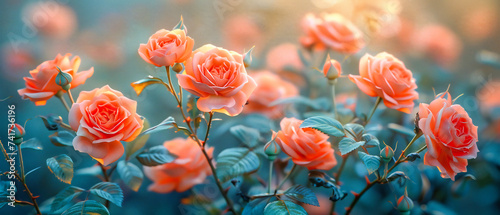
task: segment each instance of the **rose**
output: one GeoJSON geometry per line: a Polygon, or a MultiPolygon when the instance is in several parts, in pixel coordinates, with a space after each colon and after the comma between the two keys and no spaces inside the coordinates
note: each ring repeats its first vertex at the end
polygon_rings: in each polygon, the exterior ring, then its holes
{"type": "Polygon", "coordinates": [[[191,37],[186,36],[186,30],[176,29],[170,31],[163,29],[161,29],[151,36],[146,44],[140,44],[138,51],[139,55],[143,58],[143,60],[158,67],[165,66],[171,66],[176,63],[180,63],[186,61],[190,56],[192,52],[194,41],[191,37]]]}
{"type": "Polygon", "coordinates": [[[367,54],[361,58],[359,67],[360,75],[349,75],[349,79],[355,83],[361,91],[370,96],[375,97],[377,96],[382,98],[385,105],[389,108],[395,109],[410,114],[414,106],[414,100],[418,99],[418,94],[416,91],[417,86],[410,70],[405,67],[404,63],[399,60],[390,54],[384,52],[378,54],[374,57],[368,54],[367,54]]]}
{"type": "Polygon", "coordinates": [[[322,71],[325,77],[329,80],[333,81],[340,77],[342,72],[340,63],[337,61],[333,59],[330,59],[329,55],[323,67],[322,71]]]}
{"type": "Polygon", "coordinates": [[[77,136],[73,140],[73,147],[77,150],[88,154],[104,165],[108,165],[119,159],[124,154],[124,148],[120,141],[124,141],[128,142],[134,140],[141,132],[143,125],[143,121],[140,116],[136,113],[137,102],[127,98],[120,92],[112,89],[107,85],[101,88],[97,88],[91,91],[82,91],[77,100],[72,106],[69,113],[69,123],[72,129],[76,131],[77,136]]]}
{"type": "Polygon", "coordinates": [[[363,48],[364,44],[362,32],[351,22],[340,14],[334,13],[329,14],[322,14],[320,18],[312,14],[307,14],[303,19],[302,26],[306,36],[302,37],[301,40],[302,45],[308,48],[314,46],[319,49],[323,49],[327,47],[340,53],[353,54],[363,48]]]}
{"type": "Polygon", "coordinates": [[[447,92],[440,95],[433,101],[429,104],[420,103],[418,115],[419,117],[418,125],[422,132],[425,138],[428,150],[425,154],[424,159],[424,164],[438,167],[442,177],[454,179],[457,173],[462,172],[466,172],[467,159],[476,158],[478,150],[477,145],[478,138],[477,129],[478,127],[474,125],[471,119],[465,110],[460,105],[454,104],[449,93],[447,92]]]}
{"type": "MultiPolygon", "coordinates": [[[[172,191],[183,192],[198,184],[203,183],[207,176],[211,175],[211,170],[199,147],[195,141],[191,139],[176,138],[172,140],[164,142],[163,146],[171,153],[177,155],[177,158],[172,162],[152,167],[144,166],[144,173],[153,183],[148,188],[148,190],[159,193],[167,193],[172,191]]],[[[213,152],[213,146],[207,149],[208,156],[212,156],[213,152]]]]}
{"type": "Polygon", "coordinates": [[[317,130],[310,128],[299,128],[303,121],[293,118],[284,118],[280,123],[281,129],[277,134],[276,141],[284,152],[291,157],[293,162],[298,165],[306,167],[310,170],[314,169],[329,170],[334,167],[337,163],[331,143],[328,140],[329,136],[317,130]]]}
{"type": "Polygon", "coordinates": [[[253,78],[248,75],[244,66],[242,56],[236,52],[230,51],[209,44],[201,47],[192,53],[192,57],[187,60],[184,74],[176,74],[181,87],[193,94],[200,97],[197,102],[198,109],[204,112],[208,112],[212,111],[224,113],[231,116],[235,116],[242,112],[244,106],[251,94],[257,86],[253,78]]]}
{"type": "Polygon", "coordinates": [[[248,101],[248,105],[244,108],[244,113],[253,113],[257,112],[265,115],[273,119],[279,118],[283,116],[283,110],[285,106],[279,105],[270,106],[273,102],[279,99],[287,98],[297,96],[299,92],[296,86],[295,86],[289,82],[282,79],[277,75],[267,71],[264,71],[251,74],[258,86],[249,98],[248,101]]]}
{"type": "Polygon", "coordinates": [[[71,60],[69,58],[71,54],[62,55],[58,54],[54,60],[45,61],[35,69],[30,71],[31,77],[24,77],[26,88],[20,89],[18,91],[19,95],[24,99],[28,99],[35,103],[36,106],[45,105],[47,100],[54,96],[58,92],[62,90],[61,86],[57,85],[55,79],[59,72],[58,67],[63,71],[69,74],[73,77],[71,84],[71,89],[85,83],[86,79],[92,76],[94,71],[93,67],[86,71],[78,72],[79,67],[81,62],[80,57],[76,56],[71,60]]]}

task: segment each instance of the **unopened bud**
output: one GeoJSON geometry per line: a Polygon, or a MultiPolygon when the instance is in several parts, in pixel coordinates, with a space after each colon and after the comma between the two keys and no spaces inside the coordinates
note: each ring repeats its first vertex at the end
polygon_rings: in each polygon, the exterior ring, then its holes
{"type": "Polygon", "coordinates": [[[70,83],[71,83],[73,79],[72,75],[67,72],[71,70],[62,71],[58,66],[57,68],[59,71],[57,75],[56,76],[55,80],[56,84],[60,86],[65,90],[68,91],[66,90],[70,89],[71,85],[70,83]]]}
{"type": "Polygon", "coordinates": [[[329,81],[333,81],[340,77],[342,71],[341,70],[341,66],[339,62],[333,59],[330,59],[329,55],[323,67],[323,71],[324,75],[329,81]]]}
{"type": "Polygon", "coordinates": [[[269,141],[264,147],[264,151],[268,157],[269,160],[275,160],[276,156],[281,152],[281,149],[279,145],[274,140],[269,141]]]}
{"type": "Polygon", "coordinates": [[[414,205],[413,201],[409,198],[406,190],[405,189],[405,194],[399,198],[397,204],[397,208],[400,212],[403,215],[410,215],[410,212],[414,206],[414,205]]]}
{"type": "Polygon", "coordinates": [[[25,134],[25,132],[24,128],[20,125],[16,123],[10,127],[9,135],[14,136],[13,141],[16,145],[20,145],[23,141],[23,138],[25,134]]]}
{"type": "Polygon", "coordinates": [[[380,151],[380,155],[382,159],[384,162],[388,162],[392,159],[394,155],[394,150],[389,146],[387,145],[380,151]]]}

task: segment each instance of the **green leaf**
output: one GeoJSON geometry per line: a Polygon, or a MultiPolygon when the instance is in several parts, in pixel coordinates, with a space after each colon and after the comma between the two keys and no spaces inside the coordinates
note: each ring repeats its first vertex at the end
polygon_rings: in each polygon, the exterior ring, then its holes
{"type": "Polygon", "coordinates": [[[300,125],[300,128],[311,128],[316,129],[326,134],[338,137],[341,137],[345,135],[343,131],[343,128],[341,123],[334,119],[328,117],[322,116],[316,116],[308,118],[300,125]]]}
{"type": "Polygon", "coordinates": [[[67,131],[59,131],[49,136],[50,141],[55,145],[58,146],[73,146],[72,143],[72,142],[75,137],[76,136],[72,133],[67,131]]]}
{"type": "Polygon", "coordinates": [[[233,135],[239,140],[245,144],[252,148],[257,146],[258,141],[260,137],[260,132],[256,129],[244,126],[245,125],[236,125],[238,126],[231,127],[230,130],[231,134],[233,135]]]}
{"type": "Polygon", "coordinates": [[[63,154],[47,159],[46,162],[49,169],[58,179],[65,183],[70,184],[73,177],[73,162],[71,158],[67,155],[66,154],[63,154]]]}
{"type": "Polygon", "coordinates": [[[330,106],[330,101],[325,98],[321,98],[315,99],[313,100],[302,96],[298,96],[296,97],[292,97],[284,98],[276,100],[270,104],[268,106],[272,106],[284,104],[292,104],[290,103],[297,104],[305,105],[307,106],[317,110],[329,110],[330,106]]]}
{"type": "Polygon", "coordinates": [[[380,157],[378,156],[370,155],[363,152],[358,151],[358,155],[365,165],[367,169],[369,174],[371,174],[379,168],[380,164],[380,157]]]}
{"type": "Polygon", "coordinates": [[[62,118],[63,117],[52,114],[50,114],[46,116],[37,116],[40,117],[42,119],[45,126],[48,130],[58,130],[59,126],[62,121],[62,118]]]}
{"type": "Polygon", "coordinates": [[[122,190],[119,186],[118,184],[109,182],[100,182],[91,187],[90,190],[91,193],[109,201],[120,207],[121,207],[122,203],[124,197],[123,196],[122,190]]]}
{"type": "Polygon", "coordinates": [[[160,79],[155,77],[149,76],[148,78],[142,79],[138,81],[131,83],[132,88],[133,88],[137,95],[138,96],[140,95],[147,86],[155,84],[163,84],[164,82],[160,79]]]}
{"type": "Polygon", "coordinates": [[[50,207],[50,212],[52,213],[56,213],[54,212],[59,211],[64,208],[76,197],[86,190],[75,186],[69,186],[64,189],[57,194],[52,202],[51,206],[50,207]]]}
{"type": "Polygon", "coordinates": [[[164,130],[172,128],[177,125],[173,117],[170,116],[168,117],[160,123],[159,124],[152,127],[148,129],[147,129],[141,133],[142,135],[147,134],[149,134],[164,130]]]}
{"type": "Polygon", "coordinates": [[[284,195],[288,197],[293,200],[301,202],[307,204],[319,207],[320,206],[318,200],[316,196],[312,190],[299,184],[291,187],[284,192],[284,195]]]}
{"type": "Polygon", "coordinates": [[[160,145],[152,147],[147,151],[140,154],[136,156],[137,160],[142,164],[146,166],[156,166],[171,162],[175,160],[177,156],[173,154],[171,154],[163,145],[160,145]]]}
{"type": "Polygon", "coordinates": [[[257,155],[252,151],[246,148],[241,147],[239,148],[231,148],[223,150],[217,157],[217,170],[219,177],[222,182],[225,182],[233,178],[238,176],[256,171],[260,165],[260,161],[257,155]]]}
{"type": "Polygon", "coordinates": [[[363,140],[362,137],[364,131],[364,127],[362,125],[351,123],[344,125],[345,132],[346,136],[357,141],[361,141],[363,140]]]}
{"type": "Polygon", "coordinates": [[[261,197],[263,198],[258,198],[251,201],[245,206],[242,212],[242,215],[260,215],[264,213],[264,209],[267,204],[272,201],[276,201],[277,200],[276,197],[261,197]]]}
{"type": "MultiPolygon", "coordinates": [[[[147,134],[145,135],[141,135],[137,138],[132,141],[126,143],[125,150],[126,156],[125,160],[129,160],[130,157],[144,146],[147,142],[150,136],[151,135],[147,134]]],[[[149,121],[145,119],[144,121],[144,125],[141,134],[143,132],[150,127],[149,122],[149,121]]]]}
{"type": "Polygon", "coordinates": [[[339,149],[341,153],[341,155],[343,155],[347,154],[365,144],[365,141],[361,141],[357,142],[351,138],[347,137],[344,137],[339,143],[339,149]]]}
{"type": "Polygon", "coordinates": [[[368,134],[363,134],[362,137],[366,143],[364,144],[367,146],[372,146],[370,147],[378,146],[380,145],[379,141],[374,135],[368,134]]]}
{"type": "Polygon", "coordinates": [[[118,162],[117,167],[117,171],[120,176],[124,182],[129,187],[134,191],[138,191],[142,183],[144,177],[142,172],[141,169],[132,163],[123,160],[118,162]]]}
{"type": "Polygon", "coordinates": [[[24,149],[30,149],[39,150],[43,150],[43,147],[40,141],[36,138],[32,138],[25,141],[21,144],[21,148],[24,149]]]}
{"type": "Polygon", "coordinates": [[[77,203],[62,213],[62,215],[109,215],[109,211],[108,210],[105,206],[98,202],[93,200],[85,200],[87,201],[82,201],[77,203]]]}
{"type": "Polygon", "coordinates": [[[279,201],[275,201],[270,203],[265,207],[264,211],[264,215],[307,215],[307,213],[304,208],[290,201],[286,201],[280,200],[279,201]]]}

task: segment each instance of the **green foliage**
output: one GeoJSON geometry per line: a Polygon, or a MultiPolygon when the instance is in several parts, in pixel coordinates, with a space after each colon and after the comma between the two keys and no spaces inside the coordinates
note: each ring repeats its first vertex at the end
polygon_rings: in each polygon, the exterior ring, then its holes
{"type": "Polygon", "coordinates": [[[352,139],[357,141],[361,141],[363,140],[362,137],[364,131],[364,127],[362,125],[351,123],[344,125],[344,128],[346,132],[346,136],[352,139]]]}
{"type": "Polygon", "coordinates": [[[120,207],[121,207],[122,203],[124,197],[123,196],[122,190],[119,186],[118,184],[109,182],[100,182],[91,187],[90,190],[91,193],[109,201],[120,207]]]}
{"type": "Polygon", "coordinates": [[[49,136],[50,141],[55,145],[58,146],[73,146],[72,143],[72,142],[75,137],[76,136],[72,133],[67,131],[59,131],[49,136]]]}
{"type": "Polygon", "coordinates": [[[306,97],[300,96],[296,96],[298,97],[292,97],[284,98],[276,100],[268,106],[272,106],[284,104],[298,104],[305,105],[314,109],[319,110],[329,110],[330,106],[330,102],[328,99],[324,98],[310,99],[306,97]]]}
{"type": "Polygon", "coordinates": [[[344,137],[339,143],[339,149],[341,153],[341,155],[344,155],[351,152],[351,151],[355,150],[359,147],[364,145],[365,143],[365,141],[361,141],[357,142],[353,139],[348,137],[344,137]]]}
{"type": "Polygon", "coordinates": [[[378,169],[381,163],[381,161],[380,156],[376,156],[367,154],[363,152],[358,151],[358,155],[365,165],[367,169],[369,174],[371,174],[378,169]]]}
{"type": "Polygon", "coordinates": [[[300,125],[300,128],[311,128],[316,129],[326,134],[338,137],[341,137],[345,135],[343,131],[343,127],[341,123],[334,119],[328,117],[322,116],[316,116],[308,118],[300,125]]]}
{"type": "Polygon", "coordinates": [[[23,142],[20,147],[23,149],[30,149],[39,150],[43,150],[43,147],[40,141],[36,138],[32,138],[23,142]]]}
{"type": "Polygon", "coordinates": [[[244,126],[245,125],[236,125],[238,126],[231,127],[230,130],[231,134],[235,136],[238,140],[252,148],[257,146],[259,138],[260,138],[260,132],[256,129],[244,126]]]}
{"type": "Polygon", "coordinates": [[[264,213],[264,210],[267,204],[272,201],[276,201],[277,200],[276,197],[261,197],[263,198],[258,198],[251,201],[245,206],[242,212],[242,215],[260,215],[264,213]]]}
{"type": "Polygon", "coordinates": [[[320,207],[318,200],[316,196],[312,190],[299,184],[291,187],[284,192],[284,195],[293,200],[307,204],[320,207]]]}
{"type": "Polygon", "coordinates": [[[142,183],[144,175],[143,174],[140,168],[135,165],[132,163],[123,160],[118,162],[117,167],[117,171],[119,175],[124,182],[129,187],[134,191],[138,191],[142,183]]]}
{"type": "Polygon", "coordinates": [[[66,154],[63,154],[50,158],[47,159],[46,162],[49,169],[58,179],[65,183],[70,184],[73,177],[73,162],[71,158],[67,155],[66,154]]]}
{"type": "Polygon", "coordinates": [[[240,147],[238,148],[231,148],[223,150],[217,157],[217,172],[221,181],[225,182],[233,178],[238,176],[256,171],[260,165],[260,161],[257,155],[252,151],[246,148],[240,147]]]}
{"type": "Polygon", "coordinates": [[[173,117],[170,116],[168,117],[160,123],[148,129],[147,129],[141,133],[142,135],[147,134],[149,134],[164,130],[169,129],[175,127],[177,127],[175,120],[173,117]]]}
{"type": "Polygon", "coordinates": [[[98,215],[96,214],[103,215],[109,215],[109,211],[108,210],[105,206],[98,202],[93,200],[85,200],[87,201],[82,201],[77,203],[62,213],[62,215],[98,215]]]}
{"type": "MultiPolygon", "coordinates": [[[[150,135],[148,134],[144,134],[142,135],[141,135],[134,140],[126,143],[125,150],[126,158],[124,159],[129,160],[130,157],[139,150],[146,144],[148,140],[150,135]]],[[[149,122],[149,121],[145,119],[144,121],[144,125],[141,134],[147,129],[150,127],[149,122]]]]}
{"type": "Polygon", "coordinates": [[[167,163],[169,163],[176,159],[177,155],[171,154],[163,145],[159,145],[151,148],[145,152],[141,153],[140,154],[136,156],[137,160],[142,164],[146,166],[155,166],[167,163]]]}
{"type": "Polygon", "coordinates": [[[365,146],[368,147],[372,147],[376,146],[378,147],[380,145],[379,141],[374,135],[368,134],[363,134],[362,137],[363,138],[365,142],[365,146]]]}
{"type": "Polygon", "coordinates": [[[140,95],[147,86],[155,84],[163,84],[164,82],[160,79],[152,76],[148,76],[148,78],[142,79],[138,81],[131,83],[131,85],[138,96],[140,95]]]}
{"type": "Polygon", "coordinates": [[[282,200],[278,200],[280,201],[275,201],[270,203],[265,207],[264,211],[264,215],[307,215],[307,213],[304,208],[290,201],[282,200]]]}
{"type": "Polygon", "coordinates": [[[60,211],[66,206],[76,197],[86,190],[75,186],[70,186],[68,187],[67,187],[61,191],[55,196],[53,201],[51,205],[50,206],[50,212],[53,213],[60,211]]]}

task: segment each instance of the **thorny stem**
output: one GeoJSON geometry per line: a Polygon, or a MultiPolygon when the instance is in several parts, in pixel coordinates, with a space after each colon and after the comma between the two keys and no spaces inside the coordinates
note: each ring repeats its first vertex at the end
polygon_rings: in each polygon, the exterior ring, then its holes
{"type": "Polygon", "coordinates": [[[279,185],[276,189],[276,191],[280,189],[288,179],[292,173],[293,173],[296,168],[297,165],[295,164],[294,163],[291,169],[279,185]]]}
{"type": "MultiPolygon", "coordinates": [[[[367,184],[367,186],[357,195],[355,195],[355,198],[348,208],[346,210],[346,215],[350,214],[352,210],[356,204],[365,192],[371,188],[374,185],[378,183],[382,182],[386,180],[387,174],[384,174],[384,177],[380,178],[377,179],[367,184]]],[[[387,172],[388,173],[390,172],[401,163],[405,162],[404,155],[406,152],[410,147],[422,134],[420,132],[418,135],[417,133],[406,147],[401,153],[401,154],[397,160],[394,164],[387,172]]],[[[418,150],[417,153],[421,152],[422,151],[427,147],[425,145],[424,147],[418,150]]]]}
{"type": "Polygon", "coordinates": [[[365,123],[365,125],[368,124],[376,110],[379,104],[381,103],[382,99],[381,97],[377,97],[377,98],[376,102],[369,115],[365,123]]]}
{"type": "MultiPolygon", "coordinates": [[[[101,169],[104,179],[105,182],[109,182],[110,180],[110,179],[109,175],[108,175],[106,170],[104,166],[104,165],[99,162],[98,163],[101,169]]],[[[110,204],[109,200],[106,200],[105,203],[105,207],[108,208],[109,208],[110,204]]]]}
{"type": "MultiPolygon", "coordinates": [[[[339,168],[335,177],[335,183],[338,184],[339,184],[339,182],[341,174],[342,173],[345,166],[347,160],[350,154],[349,152],[342,160],[342,162],[339,168]]],[[[332,202],[332,205],[330,210],[330,214],[333,214],[335,210],[336,202],[332,202]]]]}
{"type": "Polygon", "coordinates": [[[213,119],[214,112],[213,114],[213,112],[209,112],[209,119],[206,132],[204,140],[202,144],[202,145],[204,148],[208,139],[209,133],[213,119]]]}
{"type": "MultiPolygon", "coordinates": [[[[190,137],[194,139],[200,147],[209,165],[215,180],[220,192],[225,200],[229,209],[233,214],[237,214],[236,210],[235,210],[232,202],[227,195],[217,175],[217,173],[213,164],[211,161],[212,159],[208,154],[205,149],[205,145],[206,141],[202,143],[195,132],[191,125],[190,121],[184,112],[182,105],[182,98],[179,98],[174,88],[171,80],[169,67],[166,67],[167,76],[168,80],[168,85],[172,94],[173,94],[178,104],[178,106],[185,121],[191,134],[190,137]]],[[[208,134],[212,119],[213,114],[212,112],[210,117],[207,129],[206,139],[208,138],[208,134]]],[[[181,91],[180,95],[182,95],[182,88],[181,91]]]]}

